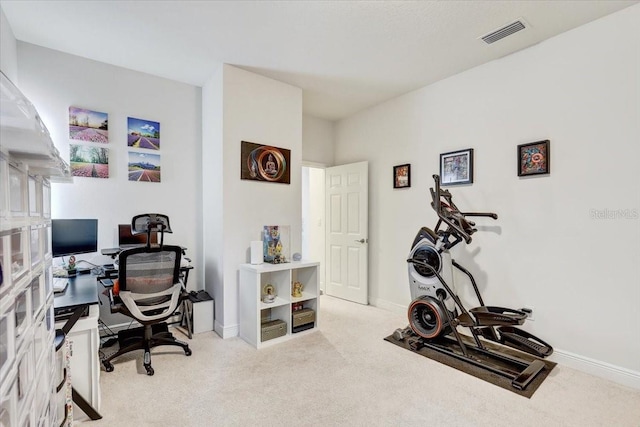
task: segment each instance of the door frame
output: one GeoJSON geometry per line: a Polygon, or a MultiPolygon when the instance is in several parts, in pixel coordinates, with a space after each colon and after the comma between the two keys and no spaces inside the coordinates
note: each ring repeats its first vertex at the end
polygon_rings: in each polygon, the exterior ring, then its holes
{"type": "MultiPolygon", "coordinates": [[[[320,294],[324,294],[325,288],[326,267],[327,268],[325,255],[326,251],[325,228],[326,222],[325,211],[324,188],[324,179],[325,181],[324,170],[329,166],[322,163],[303,161],[301,169],[305,168],[322,170],[322,178],[321,183],[323,190],[320,200],[322,205],[318,212],[311,216],[319,217],[322,222],[321,231],[322,235],[320,236],[315,233],[310,233],[311,224],[305,224],[305,208],[308,208],[309,197],[313,194],[308,194],[310,189],[301,184],[302,193],[302,225],[302,237],[301,241],[303,248],[301,252],[305,258],[309,255],[304,252],[305,238],[305,233],[307,239],[311,236],[315,236],[315,238],[321,238],[322,242],[322,247],[320,253],[312,260],[320,262],[319,275],[319,280],[320,294]],[[305,201],[308,203],[305,207],[305,201]],[[305,191],[307,193],[305,198],[305,191]]],[[[316,253],[312,250],[312,254],[316,253]]]]}

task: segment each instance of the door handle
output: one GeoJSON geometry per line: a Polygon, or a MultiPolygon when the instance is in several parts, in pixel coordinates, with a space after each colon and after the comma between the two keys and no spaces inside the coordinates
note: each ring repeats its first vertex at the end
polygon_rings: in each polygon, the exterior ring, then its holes
{"type": "Polygon", "coordinates": [[[363,244],[368,242],[368,239],[367,239],[361,238],[363,239],[355,240],[355,242],[361,243],[363,244]]]}

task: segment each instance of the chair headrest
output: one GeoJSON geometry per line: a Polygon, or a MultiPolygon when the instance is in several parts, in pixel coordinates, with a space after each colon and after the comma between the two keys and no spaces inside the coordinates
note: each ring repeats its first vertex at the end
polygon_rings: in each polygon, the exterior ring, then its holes
{"type": "Polygon", "coordinates": [[[137,234],[146,233],[149,231],[157,231],[163,233],[172,233],[169,221],[169,217],[167,215],[154,213],[143,214],[137,215],[132,218],[131,229],[132,234],[137,234]]]}

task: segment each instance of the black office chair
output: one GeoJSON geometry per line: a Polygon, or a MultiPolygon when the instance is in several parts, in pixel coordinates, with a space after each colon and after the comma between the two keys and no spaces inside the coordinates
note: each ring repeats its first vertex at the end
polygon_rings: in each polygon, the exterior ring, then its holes
{"type": "Polygon", "coordinates": [[[114,368],[111,361],[118,356],[136,350],[144,350],[143,364],[148,375],[153,375],[154,371],[151,366],[150,349],[157,346],[170,345],[182,347],[187,357],[192,354],[187,343],[177,340],[168,330],[168,326],[165,320],[172,316],[188,294],[179,278],[182,248],[178,246],[164,245],[164,233],[171,233],[168,216],[160,214],[145,214],[135,216],[132,220],[132,234],[150,233],[157,230],[161,236],[159,245],[151,245],[148,238],[145,246],[122,251],[119,256],[119,294],[112,299],[111,313],[122,313],[138,321],[143,327],[118,331],[119,350],[101,360],[106,371],[111,372],[114,368]]]}

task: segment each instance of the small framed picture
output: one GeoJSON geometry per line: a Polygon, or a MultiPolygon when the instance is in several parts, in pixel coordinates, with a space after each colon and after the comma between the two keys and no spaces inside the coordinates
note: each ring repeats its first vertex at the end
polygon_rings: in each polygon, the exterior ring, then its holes
{"type": "Polygon", "coordinates": [[[473,157],[474,149],[468,149],[440,154],[440,169],[441,185],[450,185],[469,184],[473,183],[473,157]]]}
{"type": "Polygon", "coordinates": [[[531,143],[518,145],[517,149],[518,161],[518,176],[523,176],[549,174],[550,172],[550,140],[544,140],[531,143]]]}
{"type": "Polygon", "coordinates": [[[410,169],[410,164],[406,164],[393,167],[393,188],[408,188],[411,186],[410,169]]]}

